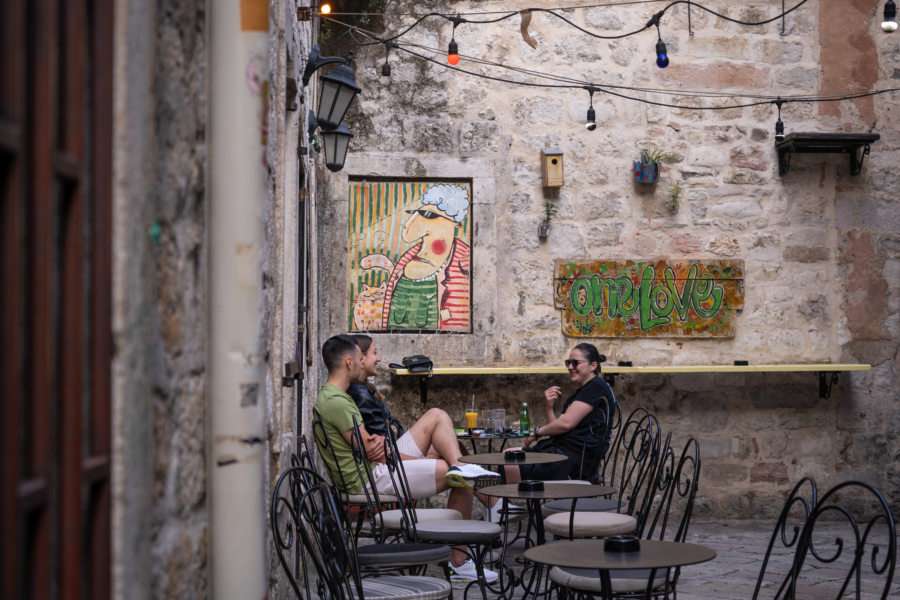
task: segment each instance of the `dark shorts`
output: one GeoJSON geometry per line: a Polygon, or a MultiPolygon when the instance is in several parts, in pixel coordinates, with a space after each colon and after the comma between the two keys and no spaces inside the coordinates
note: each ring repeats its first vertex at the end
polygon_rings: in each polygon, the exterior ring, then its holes
{"type": "Polygon", "coordinates": [[[579,472],[578,468],[581,458],[580,454],[576,456],[569,453],[554,444],[552,439],[546,439],[535,444],[527,451],[541,452],[559,454],[567,457],[567,460],[552,463],[525,465],[520,466],[520,472],[522,479],[542,480],[546,481],[555,480],[564,480],[569,478],[572,471],[579,472]]]}

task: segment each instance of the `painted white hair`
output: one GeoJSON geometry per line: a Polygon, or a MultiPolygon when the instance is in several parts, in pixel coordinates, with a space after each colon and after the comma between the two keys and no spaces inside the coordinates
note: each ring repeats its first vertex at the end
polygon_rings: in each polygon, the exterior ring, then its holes
{"type": "Polygon", "coordinates": [[[422,204],[435,206],[457,222],[461,223],[467,216],[469,204],[468,193],[465,187],[459,185],[441,184],[430,188],[422,195],[422,204]]]}

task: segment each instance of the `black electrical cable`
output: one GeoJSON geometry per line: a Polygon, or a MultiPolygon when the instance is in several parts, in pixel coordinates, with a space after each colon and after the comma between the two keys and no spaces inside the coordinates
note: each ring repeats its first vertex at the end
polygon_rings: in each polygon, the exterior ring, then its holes
{"type": "MultiPolygon", "coordinates": [[[[772,96],[725,92],[704,92],[658,89],[610,85],[597,85],[573,79],[505,65],[476,57],[466,57],[468,62],[506,69],[533,77],[561,82],[557,84],[539,83],[508,79],[476,72],[455,66],[448,65],[442,62],[409,49],[416,47],[441,55],[439,50],[415,44],[408,43],[401,45],[392,41],[398,37],[381,39],[373,33],[330,18],[330,22],[347,27],[351,38],[361,47],[379,43],[392,45],[397,49],[412,55],[422,60],[469,75],[488,80],[515,85],[553,89],[584,89],[587,84],[601,92],[625,99],[661,107],[692,110],[724,110],[753,107],[769,104],[801,103],[830,102],[848,100],[900,91],[900,87],[851,93],[820,95],[772,96]],[[662,94],[699,98],[712,98],[733,97],[758,98],[756,102],[715,106],[687,106],[650,100],[629,95],[615,90],[628,90],[632,92],[662,94]],[[355,38],[354,31],[377,41],[363,44],[355,38]]],[[[790,10],[794,10],[807,0],[803,1],[790,10]]],[[[688,1],[677,0],[673,4],[688,1]]]]}

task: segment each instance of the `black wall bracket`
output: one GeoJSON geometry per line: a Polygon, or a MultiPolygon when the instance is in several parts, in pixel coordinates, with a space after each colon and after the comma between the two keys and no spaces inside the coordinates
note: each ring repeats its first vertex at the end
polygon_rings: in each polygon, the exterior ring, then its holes
{"type": "Polygon", "coordinates": [[[849,133],[790,133],[782,140],[775,143],[778,154],[779,164],[779,175],[783,176],[789,171],[792,154],[815,153],[849,153],[851,175],[855,176],[860,174],[865,155],[870,154],[870,144],[880,139],[880,135],[876,133],[863,134],[849,133]]]}

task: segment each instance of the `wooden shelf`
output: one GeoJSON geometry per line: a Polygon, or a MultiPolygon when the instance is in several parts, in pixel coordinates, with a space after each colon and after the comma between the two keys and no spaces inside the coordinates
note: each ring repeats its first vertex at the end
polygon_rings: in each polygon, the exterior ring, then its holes
{"type": "MultiPolygon", "coordinates": [[[[870,370],[872,365],[864,364],[834,363],[810,363],[806,364],[771,364],[749,365],[681,365],[659,366],[602,366],[603,374],[693,373],[720,372],[736,373],[781,372],[837,372],[870,370]]],[[[431,375],[504,375],[527,374],[565,374],[568,370],[563,366],[532,366],[530,367],[438,367],[431,371],[431,375]]],[[[429,375],[426,373],[411,373],[405,369],[388,369],[392,374],[401,376],[412,375],[429,375]]]]}
{"type": "MultiPolygon", "coordinates": [[[[674,374],[697,373],[765,373],[788,372],[810,372],[818,374],[819,390],[820,398],[829,398],[832,387],[838,380],[838,372],[867,371],[871,369],[871,364],[837,363],[806,363],[802,364],[717,365],[620,366],[602,366],[602,375],[612,386],[615,382],[615,376],[626,374],[674,374]]],[[[420,376],[420,392],[423,405],[427,400],[427,382],[430,377],[436,375],[517,375],[540,374],[564,374],[568,372],[564,366],[474,367],[437,367],[426,373],[412,373],[405,369],[387,369],[391,374],[399,376],[420,376]]]]}
{"type": "Polygon", "coordinates": [[[791,154],[814,153],[849,153],[850,165],[850,173],[855,176],[860,174],[865,155],[870,153],[870,144],[880,139],[880,135],[876,133],[863,134],[855,133],[790,133],[782,140],[775,143],[779,160],[779,175],[785,175],[790,167],[791,154]]]}

